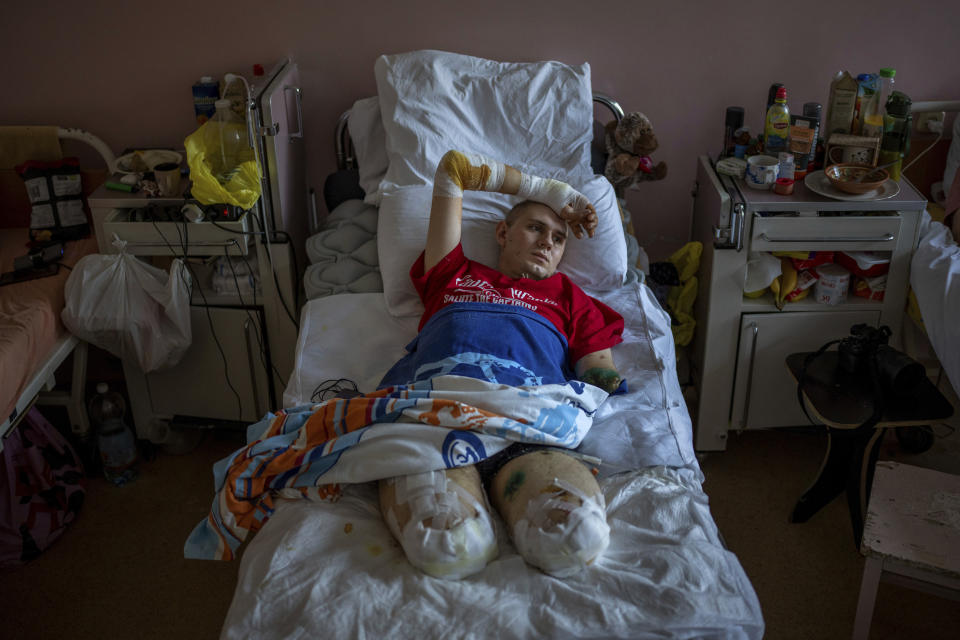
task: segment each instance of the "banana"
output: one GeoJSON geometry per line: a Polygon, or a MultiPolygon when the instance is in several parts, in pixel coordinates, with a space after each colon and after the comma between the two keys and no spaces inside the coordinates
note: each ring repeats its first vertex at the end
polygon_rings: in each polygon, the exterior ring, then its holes
{"type": "Polygon", "coordinates": [[[780,292],[775,298],[776,305],[778,309],[782,309],[787,295],[791,293],[797,286],[797,271],[789,257],[781,257],[782,280],[780,284],[780,292]]]}
{"type": "Polygon", "coordinates": [[[790,302],[795,302],[803,299],[808,296],[812,288],[813,287],[809,287],[804,289],[797,294],[790,302]]]}
{"type": "Polygon", "coordinates": [[[770,285],[769,288],[773,295],[774,301],[778,308],[782,308],[782,302],[780,302],[781,282],[782,276],[777,276],[770,285]]]}

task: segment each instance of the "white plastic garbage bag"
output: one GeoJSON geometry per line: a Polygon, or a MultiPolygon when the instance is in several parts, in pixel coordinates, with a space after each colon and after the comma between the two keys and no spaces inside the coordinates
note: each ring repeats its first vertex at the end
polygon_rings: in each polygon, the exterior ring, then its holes
{"type": "Polygon", "coordinates": [[[76,336],[121,358],[137,362],[144,373],[170,367],[178,363],[191,344],[190,303],[191,276],[180,258],[174,259],[169,274],[126,253],[124,241],[118,240],[113,243],[120,249],[120,254],[91,254],[79,260],[65,283],[65,307],[61,315],[64,325],[76,336]]]}

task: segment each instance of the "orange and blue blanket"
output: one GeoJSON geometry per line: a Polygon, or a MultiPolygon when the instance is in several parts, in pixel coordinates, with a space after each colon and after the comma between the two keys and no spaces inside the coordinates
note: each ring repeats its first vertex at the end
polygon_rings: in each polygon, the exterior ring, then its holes
{"type": "Polygon", "coordinates": [[[187,558],[230,559],[249,532],[256,531],[273,513],[275,495],[298,494],[335,499],[342,485],[472,464],[495,454],[514,441],[573,448],[578,446],[590,427],[594,412],[608,395],[601,390],[573,379],[567,364],[567,339],[544,317],[521,307],[488,303],[456,303],[434,314],[407,349],[409,353],[390,369],[376,392],[347,399],[336,399],[270,414],[247,430],[247,446],[214,465],[216,493],[209,516],[192,531],[183,550],[187,558]]]}
{"type": "Polygon", "coordinates": [[[604,391],[578,381],[519,387],[456,375],[439,375],[427,380],[385,388],[375,392],[347,399],[340,398],[270,414],[248,429],[248,445],[214,465],[216,492],[209,516],[192,531],[183,549],[186,558],[230,560],[249,533],[258,530],[273,512],[275,495],[293,490],[329,499],[337,499],[341,485],[472,464],[495,454],[514,441],[575,448],[590,429],[593,414],[607,396],[604,391]]]}

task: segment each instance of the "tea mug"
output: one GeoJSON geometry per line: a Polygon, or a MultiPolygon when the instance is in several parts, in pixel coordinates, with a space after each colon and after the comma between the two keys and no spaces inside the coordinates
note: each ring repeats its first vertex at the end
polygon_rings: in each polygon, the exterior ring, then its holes
{"type": "Polygon", "coordinates": [[[770,190],[779,176],[779,162],[778,158],[766,155],[756,155],[748,158],[746,171],[744,177],[744,182],[751,188],[763,190],[770,190]]]}
{"type": "Polygon", "coordinates": [[[152,168],[161,196],[168,197],[175,197],[180,195],[180,164],[172,162],[158,164],[152,168]]]}

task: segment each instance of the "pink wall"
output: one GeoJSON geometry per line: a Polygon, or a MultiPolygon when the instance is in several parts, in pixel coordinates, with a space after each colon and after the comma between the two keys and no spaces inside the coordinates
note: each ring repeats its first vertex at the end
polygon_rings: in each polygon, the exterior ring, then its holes
{"type": "Polygon", "coordinates": [[[870,2],[810,1],[801,3],[688,1],[591,3],[583,0],[489,0],[485,3],[344,1],[206,2],[170,0],[162,3],[91,2],[57,3],[58,9],[41,8],[41,2],[5,3],[0,28],[0,47],[9,72],[0,103],[0,124],[57,124],[90,129],[118,151],[128,146],[179,145],[194,125],[190,87],[199,76],[238,72],[248,74],[254,62],[269,67],[282,56],[292,56],[301,68],[312,183],[320,194],[324,178],[334,167],[332,132],[338,115],[358,98],[374,94],[373,64],[378,55],[431,47],[506,61],[556,60],[592,64],[594,90],[615,96],[626,110],[644,111],[653,122],[662,146],[653,159],[666,161],[671,169],[666,181],[645,184],[627,197],[639,239],[654,259],[664,257],[688,240],[695,155],[716,152],[721,144],[724,107],[744,105],[749,126],[758,131],[770,82],[785,83],[790,105],[797,109],[806,101],[825,102],[831,75],[841,67],[857,73],[893,65],[897,70],[897,86],[916,100],[960,98],[960,71],[957,26],[960,22],[960,3],[880,0],[870,2]]]}

